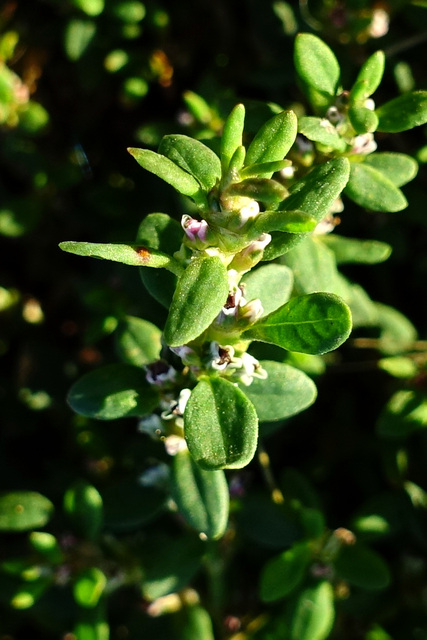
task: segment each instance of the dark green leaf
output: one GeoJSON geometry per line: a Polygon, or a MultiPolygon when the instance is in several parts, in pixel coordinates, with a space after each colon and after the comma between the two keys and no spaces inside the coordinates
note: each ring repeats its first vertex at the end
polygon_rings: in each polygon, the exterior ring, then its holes
{"type": "Polygon", "coordinates": [[[290,624],[290,640],[325,640],[328,638],[334,622],[335,613],[334,608],[334,598],[332,585],[328,581],[324,580],[314,586],[304,589],[298,597],[294,606],[290,624]]]}
{"type": "Polygon", "coordinates": [[[344,190],[345,194],[359,205],[373,211],[380,211],[395,212],[404,209],[407,205],[407,201],[404,195],[396,185],[382,173],[367,163],[351,162],[350,178],[344,190]]]}
{"type": "Polygon", "coordinates": [[[128,265],[142,267],[166,268],[174,273],[179,273],[182,269],[175,259],[170,256],[155,250],[136,244],[124,244],[108,243],[110,244],[83,242],[68,241],[59,243],[60,249],[78,255],[98,258],[122,263],[128,265]]]}
{"type": "Polygon", "coordinates": [[[230,162],[237,149],[242,146],[242,136],[244,127],[245,115],[245,108],[243,104],[237,104],[230,113],[224,124],[223,132],[221,142],[221,148],[220,152],[222,169],[224,173],[228,170],[230,162]]]}
{"type": "Polygon", "coordinates": [[[94,541],[98,537],[103,525],[103,506],[102,499],[96,488],[85,481],[81,480],[74,483],[65,493],[63,506],[65,512],[73,526],[75,533],[89,540],[94,541]]]}
{"type": "Polygon", "coordinates": [[[338,296],[328,293],[315,293],[294,298],[282,307],[260,320],[244,334],[246,338],[275,344],[291,351],[316,354],[322,354],[337,348],[347,339],[351,331],[351,317],[349,308],[338,296]]]}
{"type": "Polygon", "coordinates": [[[373,167],[393,182],[395,186],[399,187],[404,185],[410,181],[416,176],[418,169],[418,164],[413,158],[403,153],[391,152],[382,152],[378,153],[369,154],[364,161],[364,164],[373,167]]]}
{"type": "Polygon", "coordinates": [[[293,282],[293,275],[291,270],[284,265],[274,264],[268,264],[257,268],[244,275],[242,282],[244,286],[245,298],[249,301],[256,299],[260,299],[264,310],[263,315],[267,315],[288,301],[292,292],[293,282]]]}
{"type": "Polygon", "coordinates": [[[270,500],[265,500],[265,494],[256,494],[250,493],[242,499],[242,508],[236,514],[239,530],[246,538],[263,548],[281,550],[292,545],[303,536],[293,509],[287,508],[282,504],[278,504],[270,500]]]}
{"type": "Polygon", "coordinates": [[[126,316],[120,320],[115,334],[116,342],[116,348],[121,359],[128,364],[140,367],[155,361],[159,359],[162,346],[161,338],[162,332],[153,324],[140,318],[131,316],[126,316]]]}
{"type": "Polygon", "coordinates": [[[384,560],[375,552],[369,548],[357,542],[356,544],[343,547],[334,563],[334,567],[338,577],[358,587],[371,590],[383,589],[389,585],[391,577],[388,567],[384,560]]]}
{"type": "Polygon", "coordinates": [[[206,206],[206,197],[200,185],[199,181],[168,158],[162,155],[148,149],[129,148],[128,151],[143,168],[153,173],[176,189],[180,193],[189,197],[202,206],[206,206]]]}
{"type": "MultiPolygon", "coordinates": [[[[292,187],[290,196],[284,201],[280,207],[282,211],[292,211],[296,210],[305,212],[312,216],[319,222],[328,214],[332,206],[344,188],[349,178],[350,164],[346,158],[334,159],[315,167],[308,175],[301,179],[292,187]]],[[[271,260],[283,254],[303,239],[307,234],[292,234],[278,232],[273,234],[273,239],[264,251],[264,260],[271,260]]]]}
{"type": "Polygon", "coordinates": [[[335,259],[338,264],[354,263],[375,264],[385,261],[390,255],[392,250],[391,246],[383,242],[372,240],[362,240],[341,236],[334,234],[326,234],[319,239],[334,253],[335,259]]]}
{"type": "Polygon", "coordinates": [[[220,378],[202,378],[193,391],[188,401],[184,415],[184,425],[185,435],[190,452],[195,460],[203,469],[241,468],[247,465],[254,456],[257,444],[258,432],[258,420],[255,408],[242,391],[227,380],[220,378]]]}
{"type": "Polygon", "coordinates": [[[283,111],[272,118],[265,123],[258,132],[247,149],[245,164],[250,165],[260,163],[280,161],[285,157],[295,140],[297,132],[297,118],[293,111],[283,111]]]}
{"type": "Polygon", "coordinates": [[[260,597],[265,602],[273,602],[283,598],[296,589],[296,588],[304,579],[311,557],[311,552],[307,542],[299,542],[289,549],[277,556],[269,560],[262,570],[260,581],[260,597]]]}
{"type": "Polygon", "coordinates": [[[302,134],[308,139],[326,146],[338,151],[343,152],[347,149],[347,144],[343,138],[340,135],[334,125],[324,118],[313,117],[309,116],[303,116],[298,121],[298,132],[302,134]]]}
{"type": "Polygon", "coordinates": [[[421,125],[427,123],[427,91],[414,91],[402,95],[386,103],[377,109],[376,113],[379,119],[378,130],[384,132],[401,132],[421,125]]]}
{"type": "Polygon", "coordinates": [[[340,77],[340,68],[337,60],[331,49],[319,38],[313,34],[305,33],[299,33],[295,39],[294,60],[295,67],[298,74],[303,83],[313,88],[317,91],[332,97],[336,94],[340,77]]]}
{"type": "Polygon", "coordinates": [[[382,412],[378,420],[376,428],[379,435],[388,438],[405,438],[413,432],[427,428],[427,400],[424,394],[416,390],[403,389],[396,392],[387,403],[382,412]]]}
{"type": "Polygon", "coordinates": [[[103,420],[110,420],[122,417],[141,416],[150,412],[157,406],[159,399],[157,390],[146,381],[145,372],[137,367],[125,364],[110,364],[90,372],[86,374],[75,383],[70,390],[68,397],[68,401],[73,410],[82,415],[103,420]]]}
{"type": "Polygon", "coordinates": [[[175,134],[164,136],[157,151],[171,160],[182,169],[193,176],[200,184],[203,189],[208,192],[214,187],[221,177],[221,164],[219,158],[213,151],[201,142],[184,135],[175,134]]]}
{"type": "Polygon", "coordinates": [[[45,526],[50,519],[53,513],[53,504],[44,496],[39,493],[32,491],[17,491],[0,494],[0,531],[9,532],[14,532],[25,531],[45,526]]]}
{"type": "MultiPolygon", "coordinates": [[[[173,536],[156,535],[151,545],[144,541],[143,558],[144,576],[142,586],[144,598],[151,600],[173,593],[177,593],[186,587],[197,572],[201,567],[203,555],[206,551],[206,546],[198,537],[185,535],[177,537],[175,531],[173,536]]],[[[216,472],[206,472],[211,474],[216,472]]]]}
{"type": "Polygon", "coordinates": [[[192,260],[178,281],[164,330],[165,340],[169,346],[180,346],[198,337],[213,321],[225,303],[228,295],[228,278],[226,268],[218,257],[200,257],[192,260]]]}
{"type": "Polygon", "coordinates": [[[174,458],[172,470],[171,486],[172,496],[180,512],[191,527],[208,538],[213,539],[221,537],[224,533],[228,524],[229,494],[225,475],[222,470],[208,470],[201,468],[187,451],[181,451],[174,458]]]}
{"type": "Polygon", "coordinates": [[[156,517],[161,514],[165,506],[166,497],[164,493],[152,486],[147,487],[142,485],[139,478],[128,477],[126,479],[112,482],[102,491],[102,495],[104,506],[105,528],[120,532],[138,530],[156,517]]]}
{"type": "Polygon", "coordinates": [[[260,421],[274,421],[284,419],[299,413],[311,405],[316,399],[317,391],[314,382],[302,371],[286,364],[272,361],[261,361],[261,365],[269,374],[267,379],[254,378],[252,384],[246,387],[241,384],[241,388],[254,405],[260,421]]]}

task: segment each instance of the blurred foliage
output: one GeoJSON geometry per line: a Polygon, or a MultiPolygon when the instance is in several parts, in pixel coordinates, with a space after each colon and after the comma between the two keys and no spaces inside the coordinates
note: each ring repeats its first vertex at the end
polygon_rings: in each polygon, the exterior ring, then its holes
{"type": "MultiPolygon", "coordinates": [[[[125,147],[156,147],[164,134],[180,132],[214,143],[233,104],[245,101],[249,135],[280,108],[293,108],[300,117],[309,113],[309,104],[296,82],[293,60],[295,34],[310,31],[322,37],[339,58],[344,86],[351,87],[363,63],[380,47],[386,54],[385,77],[374,99],[378,106],[407,91],[426,89],[427,6],[422,0],[356,1],[315,0],[226,2],[85,0],[5,0],[0,9],[0,241],[2,246],[0,276],[2,443],[0,450],[0,639],[49,639],[198,638],[260,639],[421,640],[427,636],[425,589],[427,574],[426,306],[424,302],[427,273],[425,204],[427,145],[425,124],[409,133],[376,136],[381,151],[405,153],[421,163],[417,177],[403,190],[410,206],[401,213],[368,212],[347,199],[339,228],[342,237],[378,241],[393,248],[388,260],[371,268],[346,260],[339,270],[368,291],[352,290],[361,311],[381,300],[383,325],[360,326],[333,360],[291,353],[287,361],[314,377],[320,394],[312,408],[279,424],[264,423],[261,458],[242,471],[228,471],[231,517],[223,539],[205,542],[184,522],[169,499],[169,457],[159,444],[138,431],[135,418],[106,422],[74,415],[65,400],[70,385],[102,364],[111,366],[125,347],[118,337],[128,316],[163,323],[166,310],[148,295],[136,271],[120,265],[74,258],[58,250],[58,243],[67,238],[90,241],[131,241],[145,215],[157,211],[191,212],[189,203],[136,165],[125,147]]],[[[333,271],[333,244],[330,235],[319,259],[333,271]]],[[[271,346],[268,360],[280,358],[271,346]]]]}

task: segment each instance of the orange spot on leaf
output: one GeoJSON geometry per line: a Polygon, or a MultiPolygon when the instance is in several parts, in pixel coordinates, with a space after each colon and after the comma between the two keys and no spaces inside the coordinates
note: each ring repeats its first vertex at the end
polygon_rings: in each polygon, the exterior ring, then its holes
{"type": "Polygon", "coordinates": [[[137,246],[136,251],[138,255],[141,259],[143,263],[145,263],[149,262],[151,256],[150,252],[147,248],[143,247],[138,247],[137,246]]]}

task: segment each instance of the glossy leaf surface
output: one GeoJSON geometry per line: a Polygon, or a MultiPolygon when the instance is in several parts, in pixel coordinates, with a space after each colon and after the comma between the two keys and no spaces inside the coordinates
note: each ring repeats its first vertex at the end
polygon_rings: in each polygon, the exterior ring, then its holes
{"type": "Polygon", "coordinates": [[[184,415],[184,427],[185,435],[190,452],[197,463],[204,469],[242,468],[248,464],[255,454],[258,436],[258,420],[255,408],[242,391],[227,380],[220,378],[202,378],[193,390],[186,407],[184,415]]]}
{"type": "Polygon", "coordinates": [[[296,589],[296,587],[303,581],[311,556],[311,552],[306,542],[301,542],[296,544],[279,555],[269,560],[262,570],[260,582],[260,597],[265,602],[273,602],[283,598],[296,589]]]}
{"type": "Polygon", "coordinates": [[[315,354],[319,355],[337,348],[347,339],[351,331],[351,317],[349,308],[343,301],[334,294],[322,293],[315,293],[294,298],[282,307],[263,318],[243,335],[248,338],[275,344],[291,351],[315,354]]]}
{"type": "Polygon", "coordinates": [[[271,361],[260,361],[261,365],[268,373],[268,379],[254,378],[252,384],[246,387],[242,385],[241,388],[251,401],[255,407],[260,421],[274,421],[284,419],[299,413],[311,405],[316,400],[317,392],[314,382],[303,372],[287,364],[271,361]]]}
{"type": "Polygon", "coordinates": [[[362,163],[352,162],[350,176],[349,180],[343,192],[359,205],[373,211],[378,211],[395,212],[404,209],[407,205],[407,201],[404,195],[396,185],[380,171],[366,163],[362,163]]]}
{"type": "Polygon", "coordinates": [[[16,532],[30,530],[35,528],[44,527],[50,519],[53,513],[53,505],[50,500],[38,492],[32,491],[15,491],[1,494],[0,497],[0,531],[9,532],[16,532]]]}
{"type": "Polygon", "coordinates": [[[140,367],[159,359],[162,346],[161,339],[162,332],[153,324],[141,318],[132,316],[126,316],[120,320],[115,334],[116,348],[121,359],[128,364],[140,367]]]}
{"type": "Polygon", "coordinates": [[[188,524],[198,532],[210,539],[220,538],[224,533],[228,523],[229,495],[225,474],[222,470],[207,470],[200,467],[194,460],[188,451],[181,451],[174,458],[172,469],[171,488],[172,496],[180,512],[188,524]]]}
{"type": "Polygon", "coordinates": [[[159,399],[157,390],[147,382],[144,371],[136,367],[125,364],[111,364],[91,371],[80,378],[71,388],[68,395],[68,401],[73,410],[81,415],[102,420],[110,420],[123,417],[140,416],[150,412],[157,406],[159,399]]]}
{"type": "Polygon", "coordinates": [[[221,310],[226,301],[228,294],[228,278],[226,268],[218,257],[200,257],[192,260],[179,280],[173,298],[164,330],[165,340],[169,346],[180,346],[198,337],[212,322],[221,310]]]}
{"type": "Polygon", "coordinates": [[[158,151],[171,160],[182,169],[192,175],[200,184],[204,190],[209,191],[214,187],[219,180],[221,175],[221,164],[217,155],[209,148],[201,142],[185,135],[174,134],[165,136],[160,143],[158,151]]]}
{"type": "Polygon", "coordinates": [[[427,121],[427,91],[415,91],[406,93],[384,104],[375,111],[379,120],[378,131],[394,133],[408,130],[426,123],[427,121]]]}

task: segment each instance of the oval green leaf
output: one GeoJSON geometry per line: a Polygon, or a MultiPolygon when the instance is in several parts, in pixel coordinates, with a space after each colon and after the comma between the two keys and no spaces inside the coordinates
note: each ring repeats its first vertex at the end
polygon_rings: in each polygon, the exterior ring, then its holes
{"type": "Polygon", "coordinates": [[[126,316],[120,320],[115,334],[116,344],[116,349],[121,359],[128,364],[138,367],[151,363],[159,359],[162,346],[161,339],[162,332],[153,324],[141,318],[130,316],[126,316]]]}
{"type": "Polygon", "coordinates": [[[358,103],[350,107],[348,113],[350,121],[356,133],[359,134],[371,133],[376,131],[378,124],[378,117],[374,111],[364,106],[360,106],[358,103]]]}
{"type": "Polygon", "coordinates": [[[68,401],[72,409],[78,414],[102,420],[111,420],[123,417],[141,416],[150,412],[157,406],[159,399],[157,390],[147,382],[144,371],[136,367],[125,364],[110,364],[88,373],[78,380],[71,388],[68,395],[68,401]]]}
{"type": "Polygon", "coordinates": [[[295,67],[298,74],[303,83],[319,92],[332,97],[336,94],[340,77],[340,68],[337,60],[331,49],[319,38],[313,34],[305,33],[299,33],[295,39],[294,60],[295,67]]]}
{"type": "Polygon", "coordinates": [[[292,614],[290,625],[290,640],[324,640],[328,637],[333,625],[335,616],[334,603],[334,598],[332,585],[326,581],[321,581],[315,586],[304,589],[296,601],[292,614]]]}
{"type": "Polygon", "coordinates": [[[350,309],[343,300],[334,294],[326,293],[313,293],[308,295],[296,297],[280,308],[259,321],[243,335],[250,339],[275,344],[287,350],[319,355],[337,348],[348,338],[352,327],[350,309]]]}
{"type": "Polygon", "coordinates": [[[200,184],[203,189],[208,192],[214,187],[221,177],[221,163],[218,157],[211,149],[201,142],[185,135],[175,134],[163,136],[163,138],[157,151],[171,160],[182,169],[193,176],[200,184]]]}
{"type": "Polygon", "coordinates": [[[311,552],[307,542],[296,543],[296,544],[279,555],[269,560],[262,570],[260,581],[260,597],[265,602],[273,602],[283,598],[296,589],[296,588],[304,579],[311,557],[311,552]]]}
{"type": "Polygon", "coordinates": [[[96,540],[103,526],[103,502],[101,496],[95,487],[85,481],[79,480],[65,492],[63,506],[66,514],[71,522],[76,533],[89,540],[96,540]]]}
{"type": "MultiPolygon", "coordinates": [[[[287,154],[295,140],[297,133],[297,118],[294,112],[290,111],[283,111],[267,121],[261,128],[255,136],[247,150],[245,162],[247,166],[259,163],[272,162],[282,160],[287,154]]],[[[272,173],[267,177],[271,177],[272,173]]]]}
{"type": "Polygon", "coordinates": [[[210,325],[221,310],[226,301],[228,294],[228,279],[226,267],[217,256],[196,258],[192,260],[178,281],[169,312],[164,331],[165,340],[169,346],[180,346],[196,338],[210,325]]]}
{"type": "Polygon", "coordinates": [[[207,470],[200,467],[194,460],[188,451],[181,451],[174,458],[172,469],[171,486],[171,494],[181,514],[190,526],[208,539],[217,539],[223,535],[227,527],[229,508],[229,492],[224,472],[220,470],[207,470]]]}
{"type": "Polygon", "coordinates": [[[416,177],[418,169],[418,163],[411,157],[403,153],[391,152],[381,152],[368,155],[363,163],[373,167],[384,175],[393,182],[395,186],[399,187],[404,185],[416,177]]]}
{"type": "Polygon", "coordinates": [[[95,567],[91,567],[80,573],[73,585],[73,595],[75,601],[79,606],[90,609],[96,607],[105,589],[107,583],[107,579],[104,573],[99,569],[95,567]]]}
{"type": "Polygon", "coordinates": [[[250,386],[241,386],[243,391],[255,406],[260,422],[276,421],[290,417],[299,413],[311,405],[316,400],[317,392],[315,384],[305,373],[289,365],[272,361],[261,361],[261,365],[268,374],[268,379],[255,378],[250,386]]]}
{"type": "Polygon", "coordinates": [[[237,104],[230,113],[225,122],[224,125],[220,149],[221,161],[223,173],[227,171],[231,160],[238,148],[242,146],[242,139],[245,117],[245,108],[243,104],[237,104]]]}
{"type": "Polygon", "coordinates": [[[343,547],[334,563],[334,566],[337,576],[355,586],[370,590],[385,589],[390,583],[391,577],[387,564],[376,552],[360,543],[343,547]]]}
{"type": "Polygon", "coordinates": [[[13,492],[3,493],[0,497],[0,531],[9,532],[14,532],[25,531],[45,526],[50,519],[53,513],[53,504],[44,496],[37,492],[31,491],[17,491],[13,492]]]}
{"type": "Polygon", "coordinates": [[[412,433],[419,430],[426,429],[427,425],[427,401],[424,394],[418,390],[401,389],[392,396],[383,409],[378,420],[376,427],[378,435],[387,438],[400,439],[404,439],[412,433]]]}
{"type": "Polygon", "coordinates": [[[343,138],[339,134],[337,130],[331,122],[328,119],[309,116],[303,116],[298,121],[298,132],[302,134],[310,140],[316,142],[318,142],[335,150],[343,153],[347,148],[347,144],[343,138]]]}
{"type": "Polygon", "coordinates": [[[351,99],[363,101],[374,93],[380,84],[384,73],[385,65],[385,57],[384,52],[379,50],[374,53],[365,61],[360,70],[355,83],[351,91],[351,99]]]}
{"type": "Polygon", "coordinates": [[[244,287],[244,292],[245,298],[249,301],[256,299],[260,299],[263,309],[263,315],[267,315],[287,302],[291,296],[293,284],[293,273],[287,266],[276,264],[268,264],[257,268],[249,272],[243,276],[242,284],[244,287]]]}
{"type": "Polygon", "coordinates": [[[392,250],[391,246],[384,242],[373,240],[363,240],[341,236],[334,234],[326,234],[320,240],[333,252],[337,264],[355,263],[370,264],[376,264],[385,261],[391,254],[392,250]]]}
{"type": "Polygon", "coordinates": [[[395,133],[411,129],[417,126],[427,123],[427,91],[415,91],[406,93],[384,104],[375,111],[379,120],[378,131],[395,133]]]}
{"type": "Polygon", "coordinates": [[[244,393],[237,387],[227,380],[220,378],[202,378],[193,390],[187,403],[184,415],[184,430],[189,450],[195,461],[204,469],[242,468],[250,462],[256,451],[258,435],[258,420],[255,408],[244,393]]]}
{"type": "Polygon", "coordinates": [[[406,198],[397,186],[388,178],[382,173],[369,164],[356,162],[351,162],[350,178],[344,190],[344,192],[348,197],[361,206],[371,211],[395,212],[404,209],[408,204],[406,198]]]}

